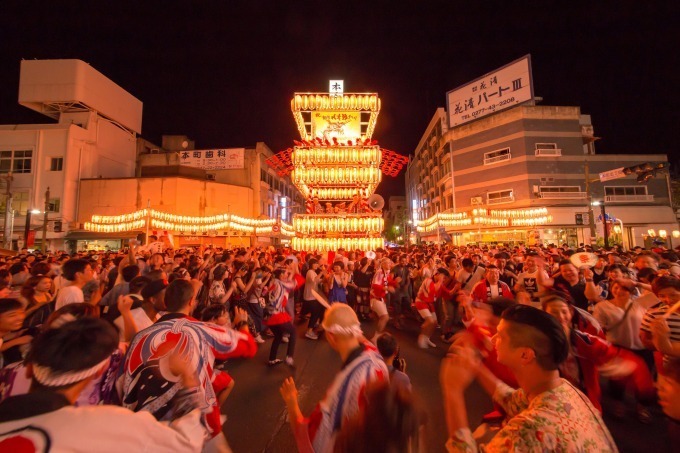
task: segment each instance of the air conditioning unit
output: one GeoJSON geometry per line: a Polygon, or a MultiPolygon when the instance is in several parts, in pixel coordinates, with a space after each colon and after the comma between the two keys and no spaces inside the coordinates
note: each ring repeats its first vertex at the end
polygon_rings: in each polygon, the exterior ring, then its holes
{"type": "Polygon", "coordinates": [[[535,195],[539,195],[540,193],[540,186],[538,185],[533,185],[533,192],[535,195]]]}
{"type": "Polygon", "coordinates": [[[152,154],[159,154],[160,152],[161,151],[157,148],[152,148],[149,153],[152,154]]]}
{"type": "Polygon", "coordinates": [[[471,205],[479,205],[483,204],[483,197],[471,197],[471,205]]]}
{"type": "Polygon", "coordinates": [[[211,173],[207,173],[205,177],[206,177],[206,180],[213,181],[215,181],[216,177],[216,175],[211,173]]]}

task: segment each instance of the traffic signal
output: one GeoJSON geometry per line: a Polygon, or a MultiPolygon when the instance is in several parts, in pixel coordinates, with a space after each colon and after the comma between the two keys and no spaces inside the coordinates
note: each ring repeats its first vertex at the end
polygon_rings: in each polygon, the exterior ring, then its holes
{"type": "Polygon", "coordinates": [[[630,175],[634,173],[638,175],[637,180],[638,183],[646,183],[650,179],[656,176],[658,172],[663,170],[667,168],[668,163],[664,162],[654,164],[648,162],[628,167],[626,167],[622,170],[625,175],[630,175]]]}
{"type": "Polygon", "coordinates": [[[576,213],[575,216],[575,224],[578,225],[582,225],[584,224],[584,220],[583,215],[582,213],[576,213]]]}

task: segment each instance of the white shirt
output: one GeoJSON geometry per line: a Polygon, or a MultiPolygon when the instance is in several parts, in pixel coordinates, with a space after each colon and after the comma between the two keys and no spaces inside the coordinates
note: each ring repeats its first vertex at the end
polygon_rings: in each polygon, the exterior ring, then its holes
{"type": "Polygon", "coordinates": [[[200,410],[195,410],[169,424],[158,422],[150,412],[142,411],[136,413],[124,408],[108,405],[98,406],[76,407],[69,406],[50,412],[27,418],[0,423],[0,441],[19,436],[28,437],[36,451],[45,451],[47,441],[51,446],[51,452],[110,452],[114,453],[126,451],[133,452],[200,452],[203,446],[205,431],[200,420],[200,410]]]}
{"type": "Polygon", "coordinates": [[[456,280],[461,283],[462,287],[461,289],[468,291],[471,291],[478,282],[483,278],[485,271],[481,266],[476,266],[473,270],[472,274],[463,269],[459,272],[456,280]],[[469,277],[472,275],[471,279],[469,277]]]}
{"type": "MultiPolygon", "coordinates": [[[[141,308],[132,309],[131,314],[138,332],[151,326],[155,321],[159,319],[159,316],[157,315],[155,320],[153,321],[149,318],[145,311],[141,308]]],[[[121,315],[114,320],[114,323],[119,330],[119,337],[121,342],[125,342],[124,327],[124,322],[121,315]]]]}
{"type": "Polygon", "coordinates": [[[646,349],[639,337],[640,328],[642,320],[646,311],[646,307],[641,304],[635,299],[629,301],[630,309],[622,323],[621,321],[626,311],[607,300],[597,303],[594,308],[593,315],[598,321],[606,332],[606,337],[608,341],[616,345],[635,350],[646,349]]]}
{"type": "Polygon", "coordinates": [[[58,310],[64,306],[69,304],[78,303],[84,303],[84,295],[82,289],[76,286],[72,285],[63,288],[59,290],[55,304],[55,310],[58,310]]]}

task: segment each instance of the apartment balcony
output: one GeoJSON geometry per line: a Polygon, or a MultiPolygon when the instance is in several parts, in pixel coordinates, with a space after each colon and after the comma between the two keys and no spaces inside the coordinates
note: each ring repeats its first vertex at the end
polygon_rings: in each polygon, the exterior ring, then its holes
{"type": "Polygon", "coordinates": [[[605,203],[617,203],[640,202],[654,202],[654,195],[646,195],[639,194],[641,195],[605,195],[605,203]]]}
{"type": "Polygon", "coordinates": [[[540,198],[545,199],[587,199],[587,192],[540,192],[539,194],[540,198]]]}
{"type": "Polygon", "coordinates": [[[492,198],[487,199],[487,205],[493,205],[511,203],[515,201],[513,195],[512,195],[504,197],[492,198]]]}
{"type": "Polygon", "coordinates": [[[546,148],[535,149],[535,156],[538,157],[560,157],[562,154],[562,149],[546,148]]]}
{"type": "Polygon", "coordinates": [[[505,153],[507,154],[504,154],[492,157],[485,157],[483,163],[485,165],[489,165],[512,159],[511,158],[511,154],[509,153],[505,153]]]}

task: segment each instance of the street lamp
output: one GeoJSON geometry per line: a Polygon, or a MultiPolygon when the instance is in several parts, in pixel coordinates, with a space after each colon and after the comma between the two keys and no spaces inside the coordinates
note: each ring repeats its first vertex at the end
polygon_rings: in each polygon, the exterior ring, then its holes
{"type": "Polygon", "coordinates": [[[607,220],[606,209],[605,205],[604,200],[602,202],[598,201],[593,201],[591,206],[600,206],[602,222],[603,224],[603,231],[604,247],[606,251],[609,247],[609,234],[607,228],[607,220]]]}
{"type": "Polygon", "coordinates": [[[24,233],[24,243],[27,248],[28,246],[28,240],[31,227],[31,223],[32,215],[37,215],[41,213],[41,211],[37,209],[33,209],[27,210],[24,233]]]}
{"type": "Polygon", "coordinates": [[[673,243],[672,238],[676,238],[676,239],[680,238],[680,231],[678,230],[674,230],[669,238],[670,246],[671,249],[673,249],[673,243]]]}

